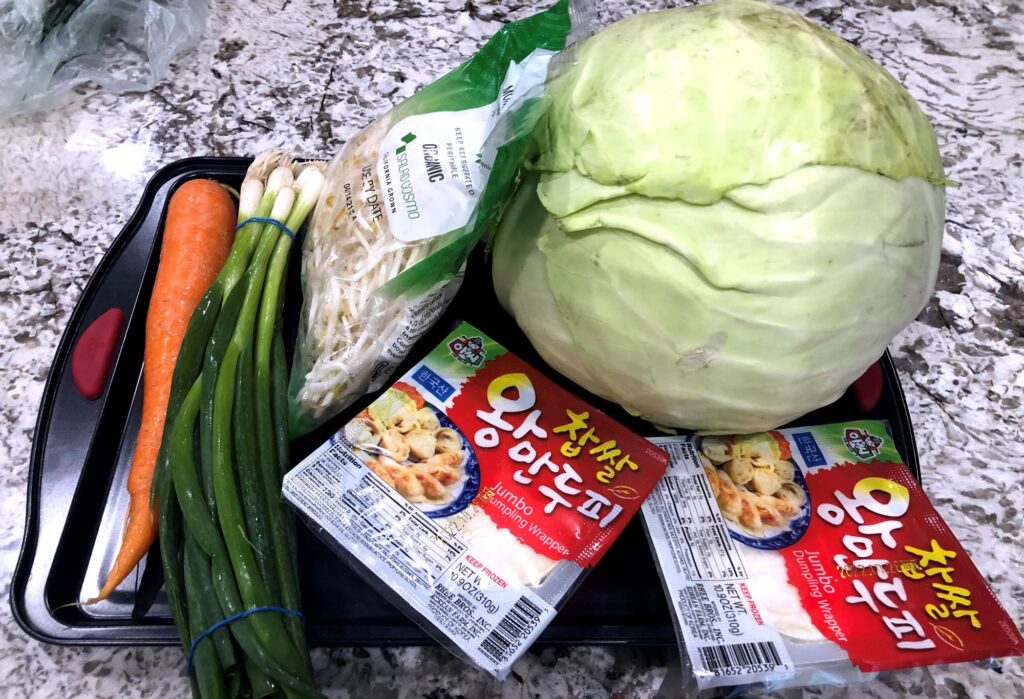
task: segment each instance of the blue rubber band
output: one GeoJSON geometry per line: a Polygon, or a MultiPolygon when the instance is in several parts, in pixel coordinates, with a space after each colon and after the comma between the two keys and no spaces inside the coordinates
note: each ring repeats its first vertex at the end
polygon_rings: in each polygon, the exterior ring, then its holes
{"type": "Polygon", "coordinates": [[[249,609],[222,620],[216,623],[193,639],[188,652],[186,667],[186,673],[191,674],[192,661],[194,654],[200,642],[218,630],[231,624],[236,621],[256,613],[270,611],[276,612],[297,617],[305,624],[305,618],[303,614],[297,611],[275,606],[263,606],[249,609]]]}
{"type": "Polygon", "coordinates": [[[269,224],[279,229],[294,240],[296,237],[295,233],[284,224],[272,218],[264,217],[250,217],[237,224],[236,231],[240,230],[248,224],[251,223],[262,223],[269,224]]]}

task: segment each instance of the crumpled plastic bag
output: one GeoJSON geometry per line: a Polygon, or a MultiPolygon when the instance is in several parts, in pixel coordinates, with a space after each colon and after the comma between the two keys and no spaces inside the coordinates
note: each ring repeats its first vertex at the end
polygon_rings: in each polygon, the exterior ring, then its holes
{"type": "Polygon", "coordinates": [[[196,41],[202,33],[206,15],[206,0],[0,0],[0,119],[53,107],[65,98],[74,87],[90,81],[112,92],[144,91],[152,88],[166,75],[171,61],[176,54],[196,41]]]}

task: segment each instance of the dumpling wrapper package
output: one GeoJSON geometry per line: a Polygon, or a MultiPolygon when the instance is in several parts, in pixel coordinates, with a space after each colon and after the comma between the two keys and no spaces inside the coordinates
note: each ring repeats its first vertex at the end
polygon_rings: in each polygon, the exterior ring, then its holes
{"type": "Polygon", "coordinates": [[[500,679],[553,619],[557,609],[614,542],[668,466],[667,453],[560,387],[475,328],[463,323],[439,346],[284,478],[284,494],[327,543],[374,585],[443,644],[500,679]]]}
{"type": "Polygon", "coordinates": [[[761,682],[771,689],[824,683],[843,684],[864,680],[875,672],[923,665],[944,664],[1024,654],[1024,639],[899,456],[884,421],[860,421],[729,437],[669,437],[652,439],[672,456],[669,470],[643,506],[644,522],[673,612],[685,664],[692,670],[690,691],[761,682]]]}

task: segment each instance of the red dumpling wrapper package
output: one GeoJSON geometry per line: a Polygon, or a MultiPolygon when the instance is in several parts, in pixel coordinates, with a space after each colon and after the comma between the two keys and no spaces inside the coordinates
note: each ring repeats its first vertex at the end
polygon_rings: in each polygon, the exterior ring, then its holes
{"type": "Polygon", "coordinates": [[[462,323],[446,340],[284,478],[284,495],[340,555],[447,647],[500,678],[554,618],[557,609],[616,539],[668,466],[667,453],[559,386],[469,324],[462,323]]]}
{"type": "Polygon", "coordinates": [[[655,438],[672,455],[669,471],[643,506],[644,520],[672,606],[685,661],[692,669],[693,690],[758,682],[774,688],[811,684],[857,682],[880,670],[961,662],[1024,654],[1024,639],[899,456],[884,421],[858,421],[842,424],[786,429],[752,435],[655,438]]]}

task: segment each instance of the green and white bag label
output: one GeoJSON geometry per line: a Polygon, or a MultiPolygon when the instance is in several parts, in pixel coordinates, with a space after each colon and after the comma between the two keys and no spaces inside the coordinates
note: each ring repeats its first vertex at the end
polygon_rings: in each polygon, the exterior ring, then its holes
{"type": "Polygon", "coordinates": [[[376,169],[385,203],[384,212],[393,235],[405,243],[443,235],[466,225],[486,184],[491,163],[485,163],[485,143],[499,120],[511,105],[540,89],[546,78],[548,64],[555,52],[538,48],[521,62],[511,63],[496,100],[488,105],[460,111],[428,112],[407,117],[391,127],[383,141],[376,169]]]}

